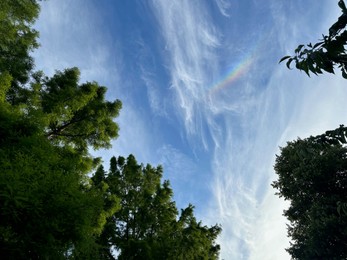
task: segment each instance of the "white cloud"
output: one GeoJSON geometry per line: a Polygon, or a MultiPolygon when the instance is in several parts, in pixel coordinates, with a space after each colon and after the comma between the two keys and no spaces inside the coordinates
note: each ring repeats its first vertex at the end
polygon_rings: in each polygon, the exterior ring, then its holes
{"type": "MultiPolygon", "coordinates": [[[[278,121],[269,119],[272,110],[277,109],[271,102],[280,103],[275,100],[280,94],[272,89],[265,94],[255,97],[251,88],[236,88],[233,98],[221,95],[213,97],[205,95],[207,86],[215,76],[214,72],[218,67],[218,58],[215,53],[220,45],[216,31],[211,20],[205,19],[206,23],[201,23],[201,16],[204,12],[203,6],[198,6],[187,2],[164,4],[158,0],[154,2],[156,16],[162,26],[162,32],[167,44],[170,57],[168,61],[172,80],[172,87],[175,89],[188,135],[193,134],[202,136],[204,122],[207,122],[214,145],[214,155],[212,168],[214,169],[214,181],[211,185],[215,198],[212,202],[209,220],[210,224],[217,222],[223,225],[223,232],[219,240],[222,246],[221,257],[227,259],[248,259],[260,248],[256,244],[260,238],[257,232],[261,232],[267,236],[266,241],[283,241],[277,250],[269,249],[272,245],[268,244],[263,253],[273,259],[286,253],[283,245],[289,242],[286,238],[284,220],[280,217],[283,204],[279,203],[271,208],[268,203],[276,201],[270,186],[270,177],[273,173],[271,169],[277,142],[273,139],[271,126],[275,127],[278,121]],[[215,41],[210,41],[208,37],[201,38],[201,24],[215,41]],[[276,229],[272,232],[269,225],[270,220],[276,225],[276,229]]],[[[248,83],[244,80],[242,84],[255,84],[250,77],[248,83]]],[[[279,135],[279,130],[275,129],[275,133],[279,135]]]]}
{"type": "Polygon", "coordinates": [[[285,127],[286,120],[280,118],[284,110],[281,98],[283,90],[272,85],[263,93],[259,95],[257,103],[245,110],[238,126],[231,120],[226,120],[226,129],[235,129],[222,136],[223,141],[219,141],[214,154],[214,163],[213,167],[215,176],[213,186],[216,199],[212,202],[210,215],[215,219],[219,219],[223,227],[223,233],[220,239],[222,246],[222,258],[229,259],[258,259],[260,249],[264,257],[261,259],[287,259],[278,257],[286,254],[284,250],[288,243],[286,236],[286,227],[282,216],[283,203],[275,196],[270,184],[273,178],[273,172],[272,167],[277,149],[278,136],[285,127]],[[280,245],[274,249],[272,241],[276,241],[280,245]],[[218,207],[213,206],[216,203],[218,207]]]}
{"type": "Polygon", "coordinates": [[[203,2],[199,1],[171,1],[169,4],[167,1],[153,0],[153,11],[161,27],[161,32],[167,47],[166,49],[168,56],[167,60],[171,78],[171,87],[175,90],[176,96],[177,108],[180,112],[182,116],[186,130],[189,135],[201,135],[201,118],[199,118],[204,106],[204,89],[211,80],[211,75],[216,71],[216,57],[213,50],[219,45],[218,33],[213,26],[203,2]]]}
{"type": "Polygon", "coordinates": [[[176,148],[172,147],[172,145],[164,145],[157,150],[159,157],[160,163],[164,166],[166,170],[165,174],[170,178],[168,179],[175,181],[177,180],[187,182],[192,181],[192,173],[196,172],[197,168],[196,164],[191,160],[189,156],[185,155],[183,152],[176,148]]]}
{"type": "Polygon", "coordinates": [[[170,99],[161,92],[157,82],[158,82],[155,74],[151,72],[148,68],[141,66],[141,78],[147,88],[147,98],[153,114],[164,117],[166,120],[170,120],[169,112],[171,107],[170,104],[170,99]]]}
{"type": "Polygon", "coordinates": [[[231,6],[231,5],[230,1],[226,0],[216,0],[216,3],[218,7],[220,12],[221,12],[221,14],[227,17],[229,17],[229,13],[228,12],[231,6]]]}
{"type": "Polygon", "coordinates": [[[270,185],[275,177],[273,169],[275,154],[279,152],[278,146],[299,136],[303,138],[312,135],[320,134],[329,129],[335,129],[339,124],[347,122],[346,107],[347,92],[342,79],[338,77],[324,76],[313,78],[307,78],[304,74],[294,71],[289,71],[279,67],[274,74],[265,92],[258,97],[258,102],[254,108],[250,108],[242,117],[249,122],[243,122],[240,131],[235,128],[235,122],[227,121],[225,128],[234,129],[227,135],[216,136],[217,144],[214,156],[214,163],[213,167],[215,176],[213,185],[215,200],[211,201],[210,213],[212,221],[220,221],[223,227],[223,232],[220,239],[222,246],[222,258],[229,259],[290,259],[284,249],[289,246],[289,241],[286,235],[286,221],[282,215],[282,210],[288,205],[274,195],[275,191],[270,185]],[[223,137],[223,141],[218,140],[223,137]]]}
{"type": "MultiPolygon", "coordinates": [[[[229,104],[235,112],[230,116],[230,109],[214,100],[215,104],[214,111],[220,115],[224,115],[225,125],[222,129],[214,126],[218,131],[212,130],[216,147],[214,155],[213,167],[215,176],[213,186],[215,200],[211,201],[210,212],[210,224],[219,220],[224,230],[219,240],[222,246],[221,259],[289,259],[289,254],[283,249],[289,246],[289,240],[286,235],[286,221],[281,212],[288,204],[274,195],[275,191],[270,185],[276,176],[273,169],[275,154],[279,152],[278,146],[299,136],[304,138],[312,134],[319,134],[329,129],[334,129],[341,123],[346,123],[347,95],[343,81],[339,76],[324,76],[308,78],[305,74],[297,71],[288,71],[283,64],[274,69],[267,85],[262,91],[245,93],[244,99],[236,105],[229,104]]],[[[306,39],[303,35],[317,31],[318,36],[332,19],[320,20],[317,28],[300,30],[302,25],[308,18],[297,20],[295,15],[289,17],[288,10],[284,10],[282,5],[274,1],[272,7],[275,20],[279,22],[273,29],[275,33],[269,34],[278,37],[268,41],[291,53],[296,46],[306,39]]],[[[269,67],[264,63],[253,68],[249,73],[259,74],[266,73],[269,67]]],[[[255,85],[254,79],[248,78],[248,83],[255,85]]],[[[268,56],[272,53],[263,53],[268,56]]],[[[247,84],[244,78],[242,83],[247,84]]]]}

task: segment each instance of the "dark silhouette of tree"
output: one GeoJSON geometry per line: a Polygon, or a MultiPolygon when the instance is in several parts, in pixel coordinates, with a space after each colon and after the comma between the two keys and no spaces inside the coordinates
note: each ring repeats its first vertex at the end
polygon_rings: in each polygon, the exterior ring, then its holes
{"type": "Polygon", "coordinates": [[[346,140],[347,128],[341,125],[340,128],[315,137],[310,137],[306,139],[288,142],[286,147],[281,148],[281,153],[276,159],[275,170],[278,176],[278,180],[273,182],[272,186],[278,190],[277,195],[285,199],[290,201],[290,207],[283,212],[290,222],[288,229],[288,234],[292,240],[290,247],[287,250],[294,259],[347,259],[347,215],[345,209],[345,205],[347,205],[347,155],[346,140]]]}

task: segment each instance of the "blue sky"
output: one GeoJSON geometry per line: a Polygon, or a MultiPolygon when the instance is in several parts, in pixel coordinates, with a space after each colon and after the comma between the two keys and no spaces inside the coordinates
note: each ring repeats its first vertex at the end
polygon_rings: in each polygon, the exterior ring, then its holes
{"type": "Polygon", "coordinates": [[[108,87],[108,99],[120,99],[123,103],[121,114],[117,121],[120,126],[120,137],[114,141],[112,150],[94,152],[107,162],[111,156],[134,154],[139,162],[164,165],[164,179],[169,179],[174,190],[177,207],[182,208],[191,203],[195,205],[197,217],[209,225],[217,223],[222,224],[223,232],[218,241],[221,245],[221,259],[290,259],[284,249],[290,244],[286,234],[286,221],[282,216],[282,211],[288,204],[275,196],[270,184],[276,177],[273,170],[275,155],[286,142],[296,138],[319,134],[347,123],[347,93],[346,82],[339,76],[326,75],[309,78],[299,71],[286,69],[284,64],[278,65],[279,58],[291,53],[299,43],[316,42],[340,14],[336,1],[326,0],[289,1],[279,0],[133,0],[126,1],[116,0],[50,0],[42,3],[42,12],[36,26],[40,33],[41,47],[34,54],[37,66],[51,76],[57,70],[75,66],[80,68],[82,81],[96,81],[108,87]]]}

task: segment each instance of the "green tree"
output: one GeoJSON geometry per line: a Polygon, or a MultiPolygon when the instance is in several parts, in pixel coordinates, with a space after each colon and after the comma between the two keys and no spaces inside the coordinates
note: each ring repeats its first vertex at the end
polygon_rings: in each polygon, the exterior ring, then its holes
{"type": "Polygon", "coordinates": [[[83,152],[87,151],[89,146],[95,149],[110,147],[110,141],[118,136],[119,127],[112,119],[118,116],[122,105],[119,100],[112,102],[105,100],[106,87],[100,86],[95,82],[88,82],[83,84],[79,84],[79,79],[80,73],[78,68],[67,69],[62,72],[58,71],[52,78],[42,77],[42,73],[36,73],[30,89],[25,91],[24,104],[29,105],[33,114],[40,113],[43,120],[46,137],[56,144],[71,145],[75,148],[83,152]]]}
{"type": "Polygon", "coordinates": [[[109,102],[105,100],[106,89],[95,82],[79,83],[79,72],[77,68],[68,69],[62,72],[58,72],[52,77],[45,77],[42,72],[32,73],[33,62],[29,52],[37,46],[37,32],[31,27],[39,12],[38,2],[34,0],[2,0],[0,4],[0,171],[0,254],[2,259],[93,259],[97,250],[96,240],[102,232],[106,219],[114,214],[119,207],[119,199],[105,191],[109,188],[106,183],[92,181],[87,175],[98,165],[98,160],[88,153],[90,147],[96,149],[110,146],[110,140],[118,136],[118,126],[113,120],[118,114],[121,107],[120,101],[109,102]]]}
{"type": "Polygon", "coordinates": [[[0,163],[1,167],[0,182],[0,255],[9,259],[27,259],[48,258],[53,256],[57,259],[63,259],[65,253],[73,247],[88,248],[92,245],[92,235],[98,232],[96,223],[103,205],[103,199],[100,193],[89,189],[87,184],[82,184],[82,176],[86,175],[86,170],[91,168],[92,164],[91,160],[81,160],[81,156],[73,150],[62,147],[52,145],[47,138],[40,134],[40,129],[34,122],[30,122],[19,110],[15,111],[12,107],[2,103],[0,117],[0,163]]]}
{"type": "Polygon", "coordinates": [[[281,148],[281,154],[276,159],[275,170],[278,175],[278,180],[273,182],[272,186],[278,190],[277,194],[285,199],[290,201],[290,207],[283,212],[290,222],[288,229],[288,234],[292,240],[290,247],[287,250],[294,259],[347,259],[347,215],[341,212],[341,205],[346,205],[347,201],[347,155],[346,140],[347,128],[341,125],[340,128],[315,137],[310,137],[306,139],[288,142],[286,147],[281,148]]]}
{"type": "Polygon", "coordinates": [[[38,33],[32,26],[38,16],[40,7],[37,1],[33,0],[2,0],[0,3],[0,77],[1,77],[7,74],[11,75],[12,81],[10,90],[7,94],[9,99],[15,102],[15,96],[20,90],[21,85],[26,83],[29,79],[30,73],[34,65],[30,52],[34,49],[38,47],[37,39],[38,33]]]}
{"type": "Polygon", "coordinates": [[[280,62],[285,61],[288,68],[290,68],[291,63],[294,62],[297,69],[304,71],[309,77],[310,72],[316,74],[316,75],[321,74],[325,71],[330,73],[334,73],[335,66],[340,69],[343,77],[347,79],[347,55],[345,47],[347,40],[347,33],[346,29],[347,21],[347,9],[343,0],[339,0],[338,4],[342,11],[342,14],[334,24],[330,27],[328,36],[323,35],[323,39],[315,44],[300,45],[296,48],[294,56],[286,56],[281,59],[280,62]]]}
{"type": "Polygon", "coordinates": [[[10,257],[35,258],[54,256],[58,258],[69,252],[71,256],[80,257],[83,251],[83,257],[92,259],[96,237],[101,233],[107,217],[111,216],[119,207],[119,200],[106,194],[107,185],[102,182],[91,184],[87,174],[92,170],[94,159],[88,154],[88,147],[109,147],[111,138],[117,137],[118,126],[112,119],[117,115],[120,108],[120,101],[110,102],[104,100],[105,88],[91,82],[78,86],[78,69],[71,69],[47,79],[42,83],[38,81],[32,82],[30,88],[23,89],[27,98],[25,102],[14,105],[6,101],[6,89],[9,89],[11,78],[2,82],[3,93],[0,102],[0,163],[2,170],[0,176],[0,231],[0,250],[10,257]],[[51,85],[57,86],[55,90],[51,85]]]}
{"type": "MultiPolygon", "coordinates": [[[[214,244],[216,239],[222,229],[217,225],[210,227],[202,226],[201,222],[197,222],[193,213],[193,206],[189,205],[179,216],[175,203],[172,199],[173,193],[168,181],[162,182],[162,166],[154,168],[150,165],[145,166],[138,164],[134,156],[130,155],[127,159],[120,157],[111,159],[109,174],[104,178],[109,187],[109,192],[115,195],[121,199],[121,209],[112,216],[108,220],[103,233],[100,238],[100,247],[107,251],[102,252],[103,255],[107,255],[106,259],[115,259],[111,253],[113,246],[119,253],[118,259],[217,259],[219,252],[219,245],[214,244]]],[[[97,171],[93,179],[100,179],[97,171]]]]}
{"type": "Polygon", "coordinates": [[[216,225],[209,228],[206,226],[202,226],[202,223],[197,221],[194,215],[194,206],[190,205],[186,208],[181,210],[181,214],[178,221],[174,225],[175,229],[173,232],[174,236],[170,245],[173,247],[169,249],[168,259],[178,259],[182,260],[189,259],[218,259],[219,252],[220,246],[214,243],[221,231],[220,226],[216,225]]]}

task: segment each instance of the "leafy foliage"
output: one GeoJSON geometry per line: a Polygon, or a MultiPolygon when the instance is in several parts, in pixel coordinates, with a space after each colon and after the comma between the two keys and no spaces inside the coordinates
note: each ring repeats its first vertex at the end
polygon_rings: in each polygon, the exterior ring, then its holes
{"type": "Polygon", "coordinates": [[[292,62],[294,62],[296,68],[305,72],[310,77],[310,72],[316,74],[316,75],[321,74],[325,71],[329,73],[333,73],[336,66],[340,69],[343,77],[347,79],[347,56],[345,46],[347,42],[347,33],[346,29],[347,21],[347,9],[343,0],[339,0],[338,4],[342,11],[342,15],[339,17],[337,22],[330,27],[328,36],[323,35],[323,39],[315,44],[299,45],[295,50],[295,56],[286,56],[281,59],[280,62],[286,61],[286,65],[290,70],[292,62]]]}
{"type": "Polygon", "coordinates": [[[82,253],[91,259],[96,247],[95,239],[101,233],[107,217],[113,214],[119,207],[119,199],[105,194],[105,189],[93,187],[87,174],[95,167],[97,161],[87,152],[90,145],[94,148],[109,147],[111,138],[117,137],[119,127],[112,119],[118,115],[121,105],[120,101],[110,102],[105,100],[106,88],[100,86],[95,82],[78,85],[79,71],[75,68],[59,72],[50,78],[44,76],[42,72],[32,73],[33,61],[29,54],[32,49],[38,46],[36,40],[38,33],[31,28],[39,12],[39,4],[33,0],[5,0],[0,2],[0,167],[0,254],[3,259],[41,259],[52,258],[56,259],[77,258],[82,253]]]}
{"type": "Polygon", "coordinates": [[[293,142],[288,142],[287,146],[281,149],[281,155],[276,158],[275,170],[278,175],[278,180],[273,182],[272,186],[278,190],[278,195],[291,202],[289,209],[284,211],[284,216],[286,216],[290,222],[288,229],[288,234],[292,239],[291,246],[287,250],[294,259],[345,259],[347,256],[347,214],[344,214],[344,206],[347,202],[347,148],[345,147],[346,141],[347,128],[341,125],[340,128],[315,137],[311,137],[303,140],[299,139],[293,142]]]}
{"type": "Polygon", "coordinates": [[[26,83],[29,79],[29,74],[34,65],[32,57],[30,55],[30,51],[38,47],[37,39],[38,33],[32,26],[38,16],[39,10],[39,4],[33,0],[1,0],[0,5],[0,76],[7,73],[11,75],[12,79],[11,86],[12,84],[11,92],[7,94],[15,95],[20,85],[26,83]]]}
{"type": "Polygon", "coordinates": [[[54,256],[62,258],[64,254],[72,245],[83,244],[91,244],[90,235],[95,233],[95,222],[99,215],[98,207],[102,209],[103,201],[101,194],[89,189],[85,191],[81,190],[81,178],[92,165],[91,160],[84,161],[79,154],[72,150],[52,145],[45,137],[39,134],[40,129],[26,119],[24,115],[18,111],[11,111],[11,107],[1,103],[0,148],[0,163],[1,167],[0,182],[0,249],[1,255],[14,259],[37,258],[54,256]]]}
{"type": "Polygon", "coordinates": [[[119,253],[118,259],[217,259],[219,252],[219,246],[214,243],[221,229],[218,225],[208,228],[195,220],[192,204],[183,210],[178,219],[178,212],[172,199],[173,193],[167,180],[161,183],[162,173],[161,166],[154,168],[149,165],[144,166],[138,164],[134,156],[130,155],[127,159],[120,157],[111,159],[110,170],[108,174],[100,167],[93,177],[94,184],[105,182],[108,186],[108,193],[121,198],[121,209],[109,218],[103,233],[100,238],[100,254],[107,259],[114,259],[111,255],[112,248],[115,247],[119,253]]]}
{"type": "Polygon", "coordinates": [[[109,148],[111,139],[118,137],[119,126],[111,119],[118,116],[122,103],[118,100],[111,102],[105,100],[106,88],[98,85],[96,82],[88,82],[80,85],[78,84],[80,71],[76,68],[71,68],[61,72],[58,71],[52,78],[43,77],[39,74],[35,74],[35,79],[30,90],[32,94],[25,93],[27,103],[41,109],[45,120],[45,134],[48,138],[56,143],[73,145],[77,150],[86,151],[90,145],[95,149],[102,148],[109,148]]]}

